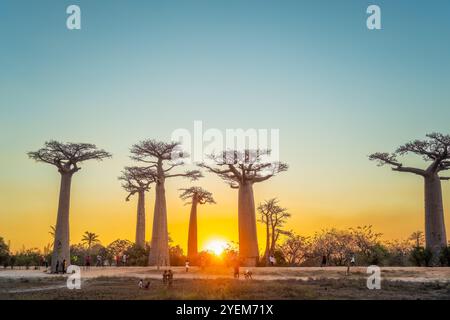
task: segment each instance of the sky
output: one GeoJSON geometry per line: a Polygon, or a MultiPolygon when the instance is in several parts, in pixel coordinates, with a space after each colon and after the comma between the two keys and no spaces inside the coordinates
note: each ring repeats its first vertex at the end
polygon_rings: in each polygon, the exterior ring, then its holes
{"type": "MultiPolygon", "coordinates": [[[[371,152],[395,150],[397,146],[435,131],[449,134],[450,2],[445,0],[423,1],[361,1],[216,0],[124,1],[0,0],[0,236],[10,241],[13,251],[25,247],[42,247],[50,242],[49,225],[55,225],[59,182],[56,168],[27,159],[26,152],[39,149],[47,139],[92,143],[113,153],[113,158],[100,163],[85,163],[73,179],[70,218],[72,243],[80,242],[83,231],[96,232],[105,245],[117,238],[134,240],[137,198],[128,202],[117,178],[124,166],[134,164],[129,158],[130,145],[147,138],[169,141],[172,131],[179,128],[193,129],[194,120],[201,120],[205,128],[280,129],[280,159],[290,165],[289,170],[255,187],[255,203],[275,197],[292,213],[286,228],[305,235],[330,227],[344,228],[370,224],[387,239],[404,238],[424,226],[423,182],[418,177],[378,167],[366,158],[371,152]],[[382,30],[368,30],[366,9],[372,3],[381,7],[382,30]],[[81,6],[82,30],[68,30],[66,8],[72,4],[81,6]]],[[[178,198],[179,188],[198,184],[214,193],[217,203],[199,208],[199,248],[214,239],[237,241],[237,193],[217,177],[207,174],[194,184],[182,179],[171,179],[166,186],[169,228],[172,239],[186,249],[189,208],[178,198]]],[[[154,188],[147,195],[147,240],[150,239],[154,194],[154,188]]],[[[450,187],[443,183],[447,231],[450,224],[450,187]]],[[[412,157],[405,160],[410,165],[425,166],[421,159],[412,157]]],[[[259,226],[260,250],[263,246],[263,228],[259,226]]]]}

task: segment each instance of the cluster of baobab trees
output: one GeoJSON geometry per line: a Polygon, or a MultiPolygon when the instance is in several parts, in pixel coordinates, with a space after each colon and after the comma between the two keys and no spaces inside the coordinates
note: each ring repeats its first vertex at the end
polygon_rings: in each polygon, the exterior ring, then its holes
{"type": "MultiPolygon", "coordinates": [[[[135,243],[140,246],[145,246],[145,193],[149,191],[152,184],[155,184],[155,201],[149,265],[165,266],[169,265],[169,243],[165,189],[165,181],[170,178],[181,177],[194,181],[202,177],[200,169],[180,172],[175,169],[183,164],[183,158],[187,157],[186,153],[178,153],[179,143],[175,142],[168,143],[151,140],[145,140],[131,146],[131,158],[141,166],[125,167],[120,178],[123,188],[128,192],[127,201],[134,194],[138,194],[136,233],[135,243]],[[172,155],[177,153],[177,160],[173,162],[172,155]]],[[[450,136],[437,133],[427,135],[427,140],[416,140],[399,147],[395,153],[374,153],[368,157],[372,160],[376,160],[382,165],[391,165],[394,171],[415,173],[425,179],[425,225],[426,245],[437,257],[440,249],[447,245],[445,229],[442,198],[441,181],[450,179],[439,175],[440,172],[450,169],[450,136]],[[420,155],[431,164],[425,169],[406,167],[396,158],[408,153],[420,155]]],[[[240,151],[232,150],[216,155],[212,155],[208,163],[199,164],[199,167],[222,178],[231,188],[238,189],[238,207],[239,253],[242,264],[248,266],[256,265],[259,255],[256,226],[256,217],[253,188],[254,184],[270,179],[278,173],[288,170],[286,163],[265,161],[265,156],[269,154],[268,150],[240,151]]],[[[60,190],[52,258],[52,272],[56,267],[56,261],[70,261],[69,226],[70,193],[72,176],[81,169],[79,164],[89,160],[103,160],[111,157],[110,153],[87,143],[63,143],[56,141],[45,142],[44,148],[27,154],[31,159],[53,165],[57,168],[61,176],[60,190]]],[[[188,257],[194,257],[197,253],[197,205],[215,202],[211,193],[199,187],[192,187],[181,190],[181,200],[190,200],[191,206],[188,241],[188,257]]],[[[267,228],[267,244],[275,242],[279,233],[277,229],[269,230],[271,224],[269,220],[265,220],[267,228]]],[[[271,218],[263,213],[279,209],[273,200],[261,206],[262,220],[271,218]]],[[[272,249],[268,244],[265,253],[266,258],[272,249]]]]}
{"type": "MultiPolygon", "coordinates": [[[[125,167],[120,178],[123,188],[128,192],[127,201],[133,194],[138,194],[138,202],[136,232],[136,245],[145,246],[145,192],[149,191],[152,184],[155,184],[155,201],[149,259],[149,265],[166,266],[170,265],[169,256],[169,243],[165,189],[165,181],[170,178],[181,177],[196,181],[203,176],[200,170],[191,170],[177,173],[176,168],[184,164],[182,160],[189,155],[178,152],[179,143],[175,142],[168,143],[151,140],[145,140],[132,146],[130,158],[140,164],[140,166],[125,167]],[[172,155],[177,152],[177,161],[173,161],[172,155]]],[[[253,184],[264,181],[283,171],[287,170],[287,164],[276,162],[265,162],[261,160],[270,152],[266,150],[253,150],[240,151],[226,151],[219,155],[212,155],[212,164],[200,164],[199,166],[212,173],[216,174],[227,182],[233,188],[239,189],[238,201],[239,245],[240,258],[244,265],[256,265],[259,255],[256,230],[256,217],[253,192],[253,184]]],[[[56,261],[70,261],[69,225],[70,190],[72,177],[74,173],[80,170],[79,164],[88,160],[104,160],[112,155],[92,144],[80,143],[63,143],[56,141],[50,141],[37,151],[28,153],[29,157],[37,161],[46,163],[56,166],[61,176],[61,183],[57,219],[55,230],[52,260],[52,272],[56,271],[56,261]]],[[[181,190],[181,199],[191,201],[191,211],[189,227],[188,256],[193,258],[197,253],[197,206],[207,203],[215,203],[211,193],[199,187],[193,187],[181,190]]]]}

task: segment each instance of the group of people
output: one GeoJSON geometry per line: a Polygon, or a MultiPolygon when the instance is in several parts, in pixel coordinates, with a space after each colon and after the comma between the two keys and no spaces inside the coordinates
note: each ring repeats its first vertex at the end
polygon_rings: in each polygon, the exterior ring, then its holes
{"type": "MultiPolygon", "coordinates": [[[[347,257],[346,262],[347,260],[347,265],[348,267],[353,266],[355,266],[356,262],[356,259],[355,254],[352,253],[352,254],[347,257]]],[[[327,256],[323,254],[321,262],[321,267],[323,267],[327,266],[327,256]]]]}
{"type": "Polygon", "coordinates": [[[66,273],[67,263],[65,259],[64,259],[60,262],[58,259],[56,263],[56,269],[55,267],[56,272],[55,272],[56,274],[60,273],[64,274],[66,273]]]}

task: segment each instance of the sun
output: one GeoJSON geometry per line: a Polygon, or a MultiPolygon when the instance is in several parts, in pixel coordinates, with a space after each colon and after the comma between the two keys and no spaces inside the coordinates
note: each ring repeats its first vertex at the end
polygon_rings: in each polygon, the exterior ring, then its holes
{"type": "Polygon", "coordinates": [[[208,242],[205,246],[206,251],[209,251],[213,253],[218,256],[220,256],[227,247],[228,245],[226,241],[222,240],[210,240],[212,241],[208,242]]]}

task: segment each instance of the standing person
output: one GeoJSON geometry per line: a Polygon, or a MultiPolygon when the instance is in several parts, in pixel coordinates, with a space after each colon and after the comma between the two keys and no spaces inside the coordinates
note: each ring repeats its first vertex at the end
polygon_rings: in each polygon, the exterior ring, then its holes
{"type": "Polygon", "coordinates": [[[167,277],[168,277],[168,282],[169,286],[172,286],[173,278],[173,273],[171,269],[169,269],[167,277]]]}
{"type": "Polygon", "coordinates": [[[355,256],[353,253],[351,256],[350,264],[353,266],[355,266],[356,261],[355,256]]]}
{"type": "Polygon", "coordinates": [[[189,260],[186,260],[185,263],[185,271],[188,272],[189,272],[189,266],[190,268],[189,264],[190,264],[189,260]]]}
{"type": "Polygon", "coordinates": [[[168,279],[168,275],[167,270],[164,270],[163,275],[163,284],[166,284],[168,279]]]}
{"type": "Polygon", "coordinates": [[[62,273],[65,274],[66,272],[66,260],[64,259],[62,263],[62,273]]]}
{"type": "Polygon", "coordinates": [[[55,267],[56,273],[57,275],[59,272],[59,260],[57,260],[56,265],[56,269],[55,267]]]}
{"type": "Polygon", "coordinates": [[[90,259],[90,255],[87,255],[85,258],[85,266],[88,271],[89,269],[91,264],[90,259]]]}
{"type": "Polygon", "coordinates": [[[273,267],[276,261],[275,257],[272,255],[270,255],[269,259],[271,267],[272,265],[273,267]]]}
{"type": "Polygon", "coordinates": [[[144,285],[143,279],[140,279],[139,283],[138,284],[139,289],[143,289],[144,285]]]}
{"type": "Polygon", "coordinates": [[[322,267],[326,266],[327,262],[327,258],[326,255],[323,255],[322,258],[321,267],[322,267]]]}
{"type": "Polygon", "coordinates": [[[116,255],[116,266],[119,267],[120,261],[120,256],[118,255],[116,255]]]}
{"type": "Polygon", "coordinates": [[[125,254],[123,254],[122,259],[123,266],[126,266],[127,262],[127,255],[125,254]]]}
{"type": "Polygon", "coordinates": [[[96,265],[97,267],[102,266],[102,259],[101,255],[97,255],[97,261],[96,265]]]}
{"type": "Polygon", "coordinates": [[[236,262],[234,266],[234,278],[239,278],[239,266],[240,268],[239,263],[240,262],[236,262]]]}

